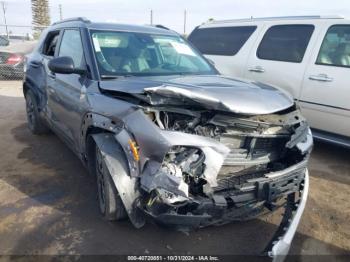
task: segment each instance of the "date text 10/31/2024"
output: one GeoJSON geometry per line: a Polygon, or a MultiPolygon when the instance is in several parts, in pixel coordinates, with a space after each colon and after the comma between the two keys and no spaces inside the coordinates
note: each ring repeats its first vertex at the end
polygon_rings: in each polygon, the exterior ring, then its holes
{"type": "Polygon", "coordinates": [[[145,255],[147,256],[128,256],[127,259],[129,261],[220,261],[219,257],[215,256],[202,255],[194,256],[181,256],[171,255],[163,256],[159,255],[153,256],[149,256],[145,255]]]}

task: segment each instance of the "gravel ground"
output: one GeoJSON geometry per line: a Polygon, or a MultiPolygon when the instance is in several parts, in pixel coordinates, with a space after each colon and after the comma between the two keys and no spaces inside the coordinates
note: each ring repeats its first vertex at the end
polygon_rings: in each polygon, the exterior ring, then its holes
{"type": "MultiPolygon", "coordinates": [[[[98,212],[94,180],[89,177],[79,161],[55,135],[39,136],[32,135],[27,128],[21,82],[15,81],[0,81],[0,242],[0,255],[41,254],[145,254],[210,254],[214,255],[225,254],[259,254],[276,229],[280,218],[280,212],[247,222],[231,224],[219,227],[211,227],[188,233],[174,231],[150,224],[136,231],[129,222],[114,223],[103,221],[98,212]]],[[[306,209],[291,248],[290,254],[317,255],[350,255],[350,171],[349,150],[331,145],[316,142],[309,166],[311,187],[306,209]]],[[[339,258],[345,261],[346,257],[339,258]]]]}

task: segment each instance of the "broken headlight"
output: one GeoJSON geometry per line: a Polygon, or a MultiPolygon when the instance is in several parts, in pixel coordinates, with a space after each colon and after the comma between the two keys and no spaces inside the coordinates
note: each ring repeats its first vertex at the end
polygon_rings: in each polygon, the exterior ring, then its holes
{"type": "Polygon", "coordinates": [[[188,187],[191,194],[197,194],[202,193],[202,187],[206,182],[203,177],[203,173],[205,169],[205,156],[201,149],[192,147],[180,146],[175,146],[167,153],[163,161],[162,166],[162,170],[168,174],[173,175],[177,177],[181,177],[188,187]]]}
{"type": "Polygon", "coordinates": [[[205,158],[202,150],[197,148],[184,146],[173,146],[164,157],[160,170],[161,176],[157,188],[151,193],[148,201],[147,202],[147,208],[153,212],[158,212],[167,206],[174,206],[178,207],[186,204],[189,199],[189,195],[197,193],[195,187],[202,187],[201,185],[205,184],[202,175],[205,167],[204,162],[205,158]],[[157,203],[157,205],[153,204],[157,203]]]}
{"type": "Polygon", "coordinates": [[[158,189],[157,190],[158,196],[160,197],[163,203],[170,205],[178,205],[187,201],[189,199],[183,196],[177,195],[171,192],[161,188],[158,189]]]}

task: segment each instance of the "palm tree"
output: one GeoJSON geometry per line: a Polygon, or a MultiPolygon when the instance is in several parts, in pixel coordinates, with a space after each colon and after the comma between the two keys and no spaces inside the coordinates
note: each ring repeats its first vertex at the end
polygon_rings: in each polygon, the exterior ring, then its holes
{"type": "Polygon", "coordinates": [[[34,36],[38,38],[44,28],[45,27],[49,25],[51,25],[50,24],[49,4],[48,0],[31,0],[32,8],[32,22],[34,29],[34,36]]]}

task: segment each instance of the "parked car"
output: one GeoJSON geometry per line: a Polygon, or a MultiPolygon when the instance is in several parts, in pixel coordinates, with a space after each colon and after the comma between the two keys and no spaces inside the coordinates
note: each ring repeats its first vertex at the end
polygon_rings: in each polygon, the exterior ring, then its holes
{"type": "Polygon", "coordinates": [[[250,219],[268,210],[272,211],[285,203],[285,213],[279,231],[265,249],[271,256],[286,254],[304,209],[308,190],[307,162],[313,144],[310,129],[290,96],[268,85],[243,81],[223,76],[179,35],[172,31],[156,27],[97,23],[81,18],[75,18],[55,23],[44,32],[36,50],[28,56],[26,73],[23,85],[29,129],[35,134],[42,134],[51,129],[73,150],[96,179],[100,211],[109,220],[120,220],[128,217],[135,227],[142,227],[147,217],[160,223],[179,227],[194,228],[227,223],[232,221],[250,219]]]}
{"type": "Polygon", "coordinates": [[[301,112],[308,120],[313,130],[314,137],[346,146],[350,146],[350,95],[349,88],[350,82],[349,78],[350,70],[350,21],[336,16],[332,17],[307,16],[303,17],[291,17],[259,18],[217,21],[207,23],[198,27],[190,34],[189,39],[205,56],[214,62],[216,67],[222,74],[250,79],[279,87],[291,93],[301,108],[301,112]]]}
{"type": "Polygon", "coordinates": [[[23,78],[24,74],[24,61],[25,55],[31,53],[34,48],[37,42],[36,41],[18,42],[14,43],[9,40],[7,46],[0,46],[0,78],[11,79],[18,79],[23,78]]]}
{"type": "Polygon", "coordinates": [[[33,41],[34,39],[33,35],[29,34],[14,34],[12,33],[8,35],[4,34],[5,35],[0,35],[0,37],[3,37],[7,39],[11,42],[20,42],[29,41],[33,41]]]}

